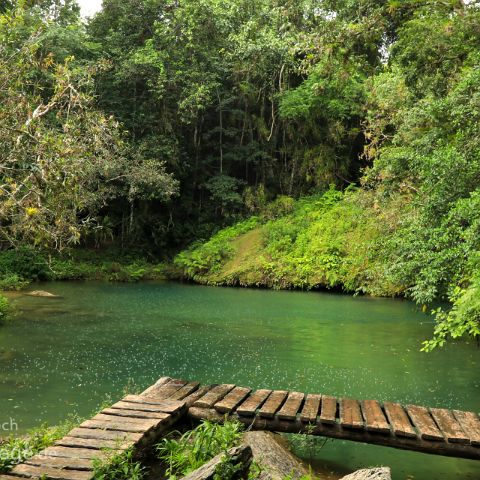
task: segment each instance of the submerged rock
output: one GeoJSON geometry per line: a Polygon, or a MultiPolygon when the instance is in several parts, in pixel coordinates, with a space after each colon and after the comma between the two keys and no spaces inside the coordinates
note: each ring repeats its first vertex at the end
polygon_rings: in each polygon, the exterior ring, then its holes
{"type": "Polygon", "coordinates": [[[53,294],[49,292],[41,290],[37,290],[33,291],[24,293],[29,296],[41,297],[50,298],[60,298],[60,296],[58,295],[53,294]]]}
{"type": "Polygon", "coordinates": [[[391,471],[389,467],[380,467],[376,468],[366,469],[359,470],[341,478],[340,480],[391,480],[391,471]]]}

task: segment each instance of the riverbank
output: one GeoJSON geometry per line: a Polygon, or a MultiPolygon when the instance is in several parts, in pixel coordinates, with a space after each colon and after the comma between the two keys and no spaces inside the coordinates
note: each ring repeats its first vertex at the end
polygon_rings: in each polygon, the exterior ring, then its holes
{"type": "Polygon", "coordinates": [[[169,270],[168,264],[143,257],[137,254],[130,254],[115,250],[78,249],[69,251],[65,254],[52,254],[28,248],[20,248],[0,252],[0,291],[21,290],[32,282],[41,281],[86,280],[98,280],[122,282],[135,282],[143,280],[163,280],[167,278],[169,270]]]}

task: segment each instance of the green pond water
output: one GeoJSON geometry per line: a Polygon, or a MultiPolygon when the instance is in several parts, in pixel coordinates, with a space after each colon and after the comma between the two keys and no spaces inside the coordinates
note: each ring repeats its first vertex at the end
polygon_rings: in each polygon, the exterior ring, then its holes
{"type": "MultiPolygon", "coordinates": [[[[53,283],[33,286],[61,295],[61,300],[19,296],[14,297],[20,314],[0,328],[0,425],[13,419],[21,433],[44,422],[55,424],[71,413],[89,414],[109,395],[118,399],[126,385],[132,382],[145,388],[164,375],[215,383],[223,382],[264,388],[289,389],[365,399],[369,398],[480,411],[479,349],[474,344],[458,343],[430,354],[419,353],[420,342],[431,335],[432,320],[407,301],[369,298],[314,292],[280,292],[261,290],[214,288],[172,283],[116,284],[90,282],[86,283],[53,283]]],[[[480,479],[480,462],[435,456],[343,441],[330,441],[315,453],[316,464],[323,470],[341,473],[372,465],[391,465],[395,480],[480,479]]],[[[298,447],[306,455],[309,448],[298,447]]]]}

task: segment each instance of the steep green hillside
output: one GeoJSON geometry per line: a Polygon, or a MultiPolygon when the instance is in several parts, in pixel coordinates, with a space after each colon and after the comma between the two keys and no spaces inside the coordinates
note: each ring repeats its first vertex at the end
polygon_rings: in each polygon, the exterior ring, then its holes
{"type": "Polygon", "coordinates": [[[259,286],[282,289],[295,288],[342,288],[347,291],[389,296],[401,294],[406,286],[389,280],[385,268],[388,261],[384,256],[381,239],[387,234],[392,220],[377,212],[366,194],[360,191],[349,191],[344,194],[333,189],[321,196],[314,196],[295,201],[287,197],[280,197],[264,214],[220,231],[205,243],[196,245],[176,257],[175,264],[180,267],[185,277],[201,283],[219,285],[259,286]]]}

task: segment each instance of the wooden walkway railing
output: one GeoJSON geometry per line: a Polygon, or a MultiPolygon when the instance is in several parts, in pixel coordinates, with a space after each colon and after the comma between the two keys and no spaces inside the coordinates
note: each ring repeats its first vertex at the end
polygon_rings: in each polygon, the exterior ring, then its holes
{"type": "Polygon", "coordinates": [[[234,418],[254,429],[296,433],[304,433],[461,458],[480,459],[480,420],[477,413],[409,405],[405,406],[390,402],[381,403],[374,400],[361,401],[324,395],[262,389],[253,391],[249,388],[227,384],[202,386],[198,383],[162,377],[158,382],[139,395],[129,395],[75,428],[55,444],[15,467],[7,474],[0,474],[0,480],[27,478],[61,480],[90,480],[93,476],[93,461],[97,458],[103,459],[106,455],[132,447],[137,450],[152,445],[176,422],[186,414],[197,420],[205,419],[221,422],[227,417],[234,418]]]}

